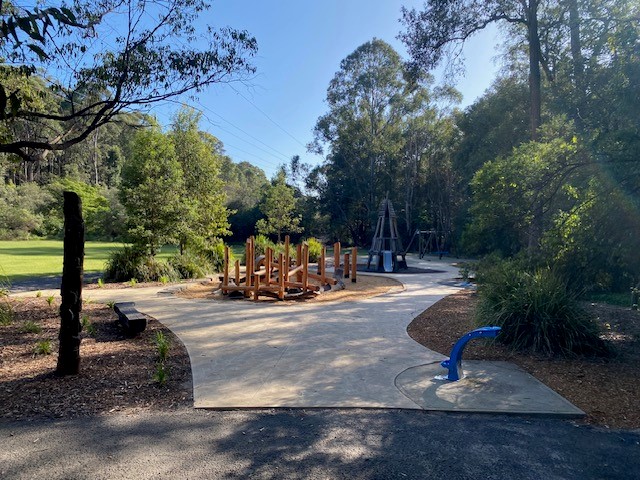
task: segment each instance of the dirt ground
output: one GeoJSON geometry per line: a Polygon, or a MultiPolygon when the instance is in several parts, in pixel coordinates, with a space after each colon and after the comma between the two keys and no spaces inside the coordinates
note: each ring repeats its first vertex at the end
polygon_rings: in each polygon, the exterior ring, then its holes
{"type": "MultiPolygon", "coordinates": [[[[482,340],[471,342],[466,346],[464,359],[503,360],[513,362],[566,398],[587,413],[586,422],[616,428],[640,428],[640,312],[601,304],[587,305],[598,319],[603,331],[603,337],[613,349],[613,356],[609,358],[550,358],[532,354],[516,353],[492,340],[482,340]]],[[[408,327],[408,334],[419,343],[444,355],[448,355],[454,343],[460,336],[476,327],[473,316],[477,295],[470,291],[463,291],[443,299],[417,317],[408,327]]]]}
{"type": "Polygon", "coordinates": [[[81,370],[79,375],[59,378],[54,375],[57,360],[58,344],[57,338],[60,322],[58,314],[59,298],[50,305],[45,298],[31,298],[8,298],[14,310],[13,321],[8,325],[0,325],[0,416],[16,419],[38,416],[53,417],[70,417],[131,411],[169,409],[192,405],[191,369],[186,349],[173,333],[150,317],[146,331],[133,339],[125,336],[117,321],[117,316],[109,306],[91,303],[83,305],[83,313],[91,326],[84,328],[81,346],[81,370]],[[168,379],[162,386],[153,379],[159,357],[155,341],[157,332],[162,332],[170,342],[170,349],[165,364],[168,370],[168,379]],[[49,342],[51,354],[35,353],[40,342],[49,342]]]}

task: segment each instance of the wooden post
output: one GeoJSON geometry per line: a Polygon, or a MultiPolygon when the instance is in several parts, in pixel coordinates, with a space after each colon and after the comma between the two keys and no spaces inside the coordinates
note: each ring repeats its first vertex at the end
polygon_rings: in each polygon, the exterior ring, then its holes
{"type": "Polygon", "coordinates": [[[325,260],[326,254],[326,248],[322,245],[320,257],[318,261],[318,272],[317,272],[321,277],[321,283],[325,283],[325,276],[326,264],[325,260]]]}
{"type": "Polygon", "coordinates": [[[253,291],[253,295],[254,301],[258,301],[260,284],[260,278],[258,274],[254,272],[252,272],[252,276],[254,277],[254,281],[253,285],[254,285],[253,291]]]}
{"type": "Polygon", "coordinates": [[[253,276],[253,262],[254,254],[253,237],[249,237],[246,244],[245,279],[245,286],[247,287],[244,292],[244,296],[248,298],[251,295],[250,288],[252,284],[253,276]]]}
{"type": "Polygon", "coordinates": [[[306,292],[308,289],[308,278],[309,256],[308,245],[305,243],[302,248],[303,252],[302,253],[302,266],[303,264],[302,276],[303,292],[306,292]]]}
{"type": "Polygon", "coordinates": [[[223,272],[222,291],[223,294],[228,294],[229,276],[229,247],[225,245],[224,250],[223,272]]]}
{"type": "Polygon", "coordinates": [[[351,268],[351,279],[353,283],[356,283],[357,277],[356,279],[357,271],[357,247],[353,247],[352,249],[351,256],[351,263],[352,261],[351,268]]]}
{"type": "Polygon", "coordinates": [[[61,322],[59,336],[59,354],[57,364],[56,374],[61,376],[79,374],[81,333],[81,327],[80,314],[82,306],[82,293],[85,225],[82,216],[82,207],[80,197],[74,192],[65,191],[63,194],[64,234],[63,272],[61,286],[61,295],[62,299],[60,309],[61,322]]]}
{"type": "Polygon", "coordinates": [[[240,262],[241,261],[237,260],[235,262],[235,278],[234,276],[235,285],[238,286],[240,285],[240,262]]]}
{"type": "Polygon", "coordinates": [[[288,282],[289,280],[290,257],[290,239],[289,235],[285,235],[285,245],[284,264],[279,268],[283,268],[284,282],[288,282]]]}
{"type": "MultiPolygon", "coordinates": [[[[265,284],[269,286],[271,275],[272,260],[273,254],[273,250],[269,247],[266,248],[265,257],[265,269],[266,267],[265,284]]],[[[260,278],[259,276],[258,279],[260,278]]]]}
{"type": "Polygon", "coordinates": [[[344,257],[344,278],[349,278],[350,274],[350,270],[351,266],[350,261],[350,254],[345,252],[344,257]]]}
{"type": "MultiPolygon", "coordinates": [[[[334,277],[337,272],[338,268],[340,267],[341,247],[341,243],[339,242],[335,242],[334,245],[334,277]]],[[[345,263],[345,268],[348,268],[347,267],[345,263]]]]}
{"type": "Polygon", "coordinates": [[[279,263],[278,274],[278,282],[279,288],[278,293],[278,297],[280,300],[284,300],[285,290],[285,272],[289,268],[284,266],[284,256],[281,252],[278,259],[279,263]]]}
{"type": "MultiPolygon", "coordinates": [[[[298,244],[296,250],[296,267],[304,265],[303,264],[303,246],[302,244],[298,244]]],[[[297,274],[296,272],[296,282],[299,282],[298,283],[302,282],[302,272],[298,272],[297,274]]]]}

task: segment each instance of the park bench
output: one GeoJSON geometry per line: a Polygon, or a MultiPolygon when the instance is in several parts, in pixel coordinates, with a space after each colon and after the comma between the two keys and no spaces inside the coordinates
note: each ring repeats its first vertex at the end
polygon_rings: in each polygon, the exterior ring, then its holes
{"type": "Polygon", "coordinates": [[[144,331],[147,325],[147,320],[146,316],[135,309],[135,302],[122,302],[114,304],[114,310],[117,314],[120,322],[129,335],[133,336],[144,331]]]}
{"type": "Polygon", "coordinates": [[[493,326],[486,326],[474,330],[463,335],[456,343],[452,349],[450,354],[450,358],[441,362],[441,366],[448,369],[448,374],[446,379],[452,381],[456,381],[460,380],[462,372],[462,354],[467,343],[474,338],[495,338],[501,330],[501,327],[493,326]]]}

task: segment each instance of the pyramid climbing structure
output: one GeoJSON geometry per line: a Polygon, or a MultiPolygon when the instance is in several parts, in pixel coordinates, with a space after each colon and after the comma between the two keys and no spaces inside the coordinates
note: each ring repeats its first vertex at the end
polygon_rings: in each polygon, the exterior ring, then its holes
{"type": "Polygon", "coordinates": [[[403,250],[401,240],[398,234],[397,223],[397,217],[391,201],[387,197],[380,204],[378,220],[368,257],[367,270],[394,272],[401,268],[407,268],[405,257],[405,253],[403,250]],[[400,261],[398,255],[402,256],[400,261]]]}

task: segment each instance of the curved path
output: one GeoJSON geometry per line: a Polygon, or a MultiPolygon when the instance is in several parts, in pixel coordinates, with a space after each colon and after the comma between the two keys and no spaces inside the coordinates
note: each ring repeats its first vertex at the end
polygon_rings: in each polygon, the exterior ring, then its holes
{"type": "Polygon", "coordinates": [[[395,377],[409,367],[441,360],[443,356],[416,343],[406,334],[406,327],[419,313],[443,297],[459,289],[445,284],[456,276],[458,270],[448,262],[427,261],[410,258],[409,263],[415,266],[436,268],[443,273],[387,275],[403,283],[404,289],[373,298],[352,302],[322,302],[306,304],[257,304],[247,301],[225,302],[185,299],[164,293],[158,288],[141,288],[118,290],[93,290],[84,292],[84,298],[99,301],[135,301],[137,309],[156,318],[178,335],[189,351],[193,374],[195,407],[354,407],[421,408],[398,390],[394,384],[395,377]]]}

